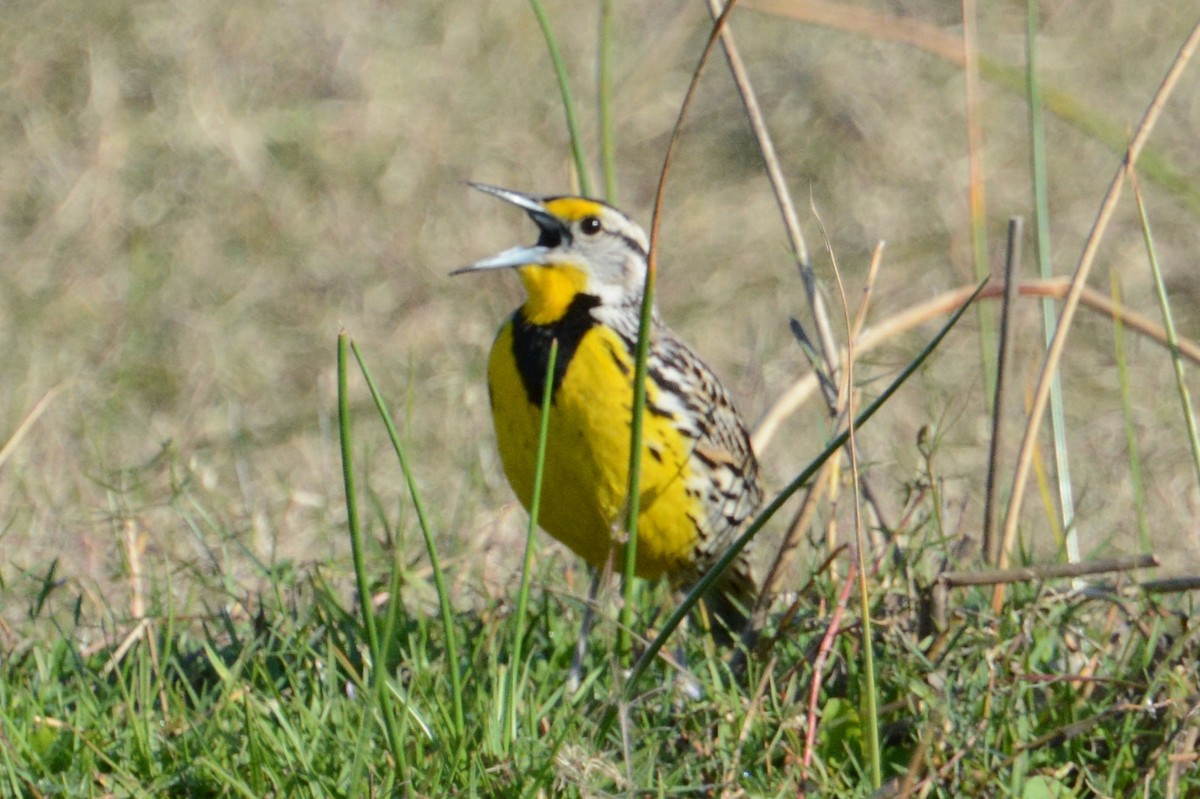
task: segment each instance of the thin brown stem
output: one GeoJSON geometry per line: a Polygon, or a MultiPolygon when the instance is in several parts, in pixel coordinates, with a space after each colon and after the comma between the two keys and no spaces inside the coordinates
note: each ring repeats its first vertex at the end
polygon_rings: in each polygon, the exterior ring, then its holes
{"type": "MultiPolygon", "coordinates": [[[[864,330],[857,343],[859,353],[871,350],[933,319],[953,313],[976,289],[972,286],[964,286],[941,294],[864,330]]],[[[756,426],[752,438],[755,452],[760,454],[765,451],[779,428],[819,387],[819,378],[811,373],[799,379],[768,408],[756,426]]],[[[1117,307],[1107,296],[1085,286],[1080,295],[1080,304],[1100,314],[1119,321],[1127,327],[1162,346],[1168,346],[1166,334],[1162,326],[1143,315],[1123,306],[1117,307]]],[[[1065,277],[1048,280],[1021,281],[1016,290],[1020,296],[1063,299],[1071,285],[1065,277]]],[[[1194,363],[1200,364],[1200,344],[1188,339],[1180,339],[1177,343],[1180,354],[1194,363]]],[[[980,299],[997,299],[1003,296],[1005,286],[998,284],[985,287],[979,294],[980,299]]]]}
{"type": "Polygon", "coordinates": [[[1014,216],[1009,222],[1005,268],[1005,290],[1003,295],[999,328],[995,391],[992,406],[992,427],[987,470],[983,536],[983,550],[990,563],[996,563],[998,542],[994,536],[996,519],[997,489],[1000,452],[1005,432],[1004,398],[1008,375],[1012,340],[1011,317],[1017,284],[1014,279],[1019,264],[1023,229],[1023,219],[1014,216]]]}

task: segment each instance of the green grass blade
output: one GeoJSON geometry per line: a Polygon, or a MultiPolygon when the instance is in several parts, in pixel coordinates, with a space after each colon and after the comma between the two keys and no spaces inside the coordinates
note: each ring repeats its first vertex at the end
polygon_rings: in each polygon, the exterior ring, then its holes
{"type": "Polygon", "coordinates": [[[640,508],[640,485],[642,444],[646,399],[646,386],[651,325],[653,316],[653,297],[657,270],[652,259],[647,268],[639,325],[633,384],[630,455],[626,496],[627,513],[625,527],[627,538],[623,550],[622,573],[622,603],[618,633],[618,659],[623,670],[628,669],[632,651],[632,631],[635,604],[634,585],[638,536],[638,519],[640,508]]]}
{"type": "MultiPolygon", "coordinates": [[[[1121,313],[1115,313],[1113,319],[1114,347],[1114,359],[1116,363],[1129,465],[1130,482],[1134,508],[1137,519],[1141,551],[1149,554],[1152,550],[1152,539],[1146,511],[1145,490],[1135,427],[1133,402],[1127,366],[1128,362],[1125,351],[1125,327],[1121,313]]],[[[1116,270],[1110,270],[1111,295],[1114,309],[1120,311],[1122,304],[1119,276],[1116,270]]]]}
{"type": "Polygon", "coordinates": [[[509,681],[504,725],[506,746],[511,746],[516,737],[516,701],[523,672],[523,651],[534,546],[540,507],[554,378],[558,349],[558,341],[555,337],[551,342],[543,393],[533,485],[529,511],[529,522],[522,564],[521,581],[518,593],[511,655],[509,659],[509,681]]]}
{"type": "Polygon", "coordinates": [[[862,546],[857,546],[857,566],[861,622],[863,627],[861,636],[862,644],[864,681],[863,692],[865,703],[863,714],[865,723],[864,744],[868,748],[873,787],[879,789],[882,784],[882,757],[880,741],[880,726],[878,704],[878,690],[874,660],[872,623],[870,613],[870,598],[867,581],[867,559],[862,546]]]}
{"type": "Polygon", "coordinates": [[[462,680],[457,648],[457,637],[453,619],[453,611],[433,536],[407,457],[387,406],[375,383],[356,343],[351,343],[351,347],[396,454],[412,500],[429,558],[433,578],[438,596],[446,649],[446,656],[452,693],[454,730],[457,743],[465,739],[465,724],[462,699],[462,680]]]}
{"type": "Polygon", "coordinates": [[[530,0],[531,7],[536,18],[547,46],[556,77],[565,116],[570,148],[578,177],[580,193],[585,196],[591,196],[591,183],[575,108],[575,104],[569,83],[566,68],[544,8],[539,0],[530,0]]]}
{"type": "MultiPolygon", "coordinates": [[[[1027,60],[1026,83],[1029,113],[1031,171],[1033,179],[1036,251],[1040,277],[1045,280],[1052,277],[1047,169],[1046,164],[1042,90],[1037,71],[1037,36],[1039,25],[1037,0],[1027,0],[1027,21],[1026,38],[1027,60]]],[[[1059,504],[1068,562],[1079,562],[1081,555],[1074,520],[1073,490],[1070,475],[1066,428],[1060,377],[1056,371],[1050,386],[1050,415],[1059,504]]],[[[1043,319],[1044,345],[1048,350],[1055,335],[1057,323],[1055,301],[1047,296],[1041,300],[1043,319]]]]}
{"type": "Polygon", "coordinates": [[[347,334],[343,330],[338,335],[337,359],[338,415],[347,519],[355,574],[360,606],[372,661],[370,677],[373,695],[379,708],[387,737],[387,743],[399,769],[404,762],[403,747],[399,739],[390,695],[384,688],[386,680],[386,664],[383,658],[371,600],[370,586],[365,565],[365,553],[358,513],[356,487],[354,473],[347,379],[347,334]]]}
{"type": "Polygon", "coordinates": [[[1200,485],[1200,435],[1197,430],[1197,423],[1184,371],[1183,361],[1179,351],[1177,332],[1158,257],[1143,197],[1138,186],[1135,173],[1130,169],[1131,182],[1134,193],[1157,298],[1163,318],[1165,331],[1184,419],[1188,434],[1193,464],[1197,480],[1200,485]]]}
{"type": "MultiPolygon", "coordinates": [[[[864,682],[863,689],[865,701],[863,716],[865,721],[864,744],[869,755],[872,787],[878,790],[882,784],[882,775],[878,691],[873,651],[874,633],[870,610],[871,602],[868,580],[869,545],[864,537],[862,513],[863,499],[863,478],[860,471],[856,425],[849,425],[847,435],[853,497],[854,552],[860,608],[864,682]]],[[[847,354],[845,362],[846,414],[852,413],[855,406],[855,334],[847,329],[847,354]]],[[[835,261],[834,268],[843,314],[849,327],[850,316],[843,282],[835,261]]],[[[998,397],[1001,375],[998,362],[996,374],[998,397]]]]}

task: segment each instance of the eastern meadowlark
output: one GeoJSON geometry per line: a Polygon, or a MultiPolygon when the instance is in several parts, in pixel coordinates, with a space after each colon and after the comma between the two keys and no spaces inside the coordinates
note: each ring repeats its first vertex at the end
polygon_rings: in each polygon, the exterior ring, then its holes
{"type": "MultiPolygon", "coordinates": [[[[519,500],[530,507],[540,415],[551,341],[557,339],[559,348],[553,381],[539,525],[597,569],[620,557],[627,488],[635,353],[648,252],[647,234],[620,211],[600,201],[574,196],[537,197],[493,186],[469,185],[524,209],[538,227],[539,238],[534,246],[518,246],[458,270],[454,274],[504,268],[516,268],[527,297],[501,326],[488,359],[488,387],[498,447],[505,472],[519,500]]],[[[648,360],[636,574],[651,580],[666,576],[675,590],[688,589],[708,569],[761,502],[758,467],[744,424],[715,374],[654,315],[648,360]]],[[[757,590],[745,557],[732,565],[706,601],[715,638],[722,643],[741,631],[757,590]]]]}

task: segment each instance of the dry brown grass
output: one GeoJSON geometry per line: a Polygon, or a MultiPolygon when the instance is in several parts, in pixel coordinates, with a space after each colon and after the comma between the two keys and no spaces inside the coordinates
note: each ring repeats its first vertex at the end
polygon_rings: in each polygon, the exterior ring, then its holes
{"type": "MultiPolygon", "coordinates": [[[[344,325],[362,345],[402,421],[429,505],[461,584],[476,588],[485,553],[503,553],[510,498],[493,454],[481,365],[495,326],[520,297],[512,280],[449,280],[448,270],[531,234],[525,221],[460,186],[468,178],[546,193],[570,189],[560,106],[536,24],[524,4],[302,2],[101,4],[68,0],[6,7],[0,166],[0,335],[9,343],[0,359],[0,444],[44,398],[56,392],[0,468],[0,578],[21,593],[51,560],[99,604],[121,572],[121,525],[132,517],[149,537],[148,567],[222,572],[252,585],[251,561],[345,562],[341,489],[331,423],[335,334],[344,325]]],[[[872,308],[875,321],[967,281],[971,272],[962,68],[909,44],[746,10],[733,20],[799,204],[811,193],[852,291],[860,285],[876,240],[889,241],[872,308]]],[[[803,310],[801,292],[753,142],[728,78],[715,63],[701,89],[668,192],[659,294],[665,317],[713,363],[753,419],[805,370],[786,321],[803,310]]],[[[1188,4],[1119,3],[1055,2],[1043,9],[1042,78],[1083,108],[1083,119],[1121,131],[1133,126],[1191,22],[1188,4]]],[[[947,507],[970,530],[979,522],[988,427],[976,343],[965,328],[862,436],[876,484],[895,509],[920,467],[916,430],[935,424],[947,507]]],[[[621,9],[615,51],[620,204],[645,222],[668,130],[707,26],[703,5],[642,2],[621,9]]],[[[1136,547],[1109,323],[1082,319],[1063,368],[1083,549],[1136,547]]],[[[1195,525],[1197,498],[1167,359],[1156,345],[1132,343],[1131,368],[1156,549],[1181,571],[1200,567],[1195,525]]],[[[1200,80],[1187,75],[1149,145],[1170,174],[1142,180],[1183,335],[1200,338],[1195,234],[1200,206],[1200,80]]],[[[1120,155],[1075,124],[1050,115],[1047,128],[1056,273],[1069,272],[1120,155]]],[[[992,264],[999,266],[1007,217],[1031,212],[1024,97],[992,80],[983,82],[984,163],[992,264]]],[[[1116,219],[1098,269],[1119,271],[1129,305],[1155,314],[1137,217],[1130,201],[1116,219]]],[[[550,8],[591,131],[595,14],[571,2],[550,8]]],[[[765,456],[769,483],[777,485],[806,463],[827,432],[815,404],[790,420],[765,456]]],[[[1021,66],[1023,16],[1016,5],[980,4],[982,53],[1000,65],[1021,66]]],[[[388,518],[406,518],[400,481],[362,415],[371,483],[388,518]]],[[[1016,383],[1024,393],[1036,378],[1037,308],[1019,306],[1016,383]]],[[[892,374],[924,341],[912,333],[873,353],[857,372],[862,381],[892,374]]],[[[886,12],[956,37],[955,14],[943,3],[889,5],[886,12]]]]}

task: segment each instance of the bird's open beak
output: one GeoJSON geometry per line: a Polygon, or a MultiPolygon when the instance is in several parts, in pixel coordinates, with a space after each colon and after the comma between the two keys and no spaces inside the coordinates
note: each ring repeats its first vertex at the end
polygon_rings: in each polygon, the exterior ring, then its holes
{"type": "Polygon", "coordinates": [[[538,244],[529,246],[518,246],[454,270],[449,274],[454,275],[483,270],[518,267],[533,264],[544,264],[550,247],[540,242],[548,240],[560,240],[563,227],[561,221],[546,211],[543,201],[536,197],[511,190],[480,183],[468,182],[467,185],[524,209],[538,226],[541,234],[538,244]]]}

